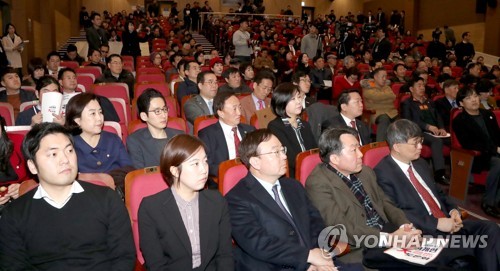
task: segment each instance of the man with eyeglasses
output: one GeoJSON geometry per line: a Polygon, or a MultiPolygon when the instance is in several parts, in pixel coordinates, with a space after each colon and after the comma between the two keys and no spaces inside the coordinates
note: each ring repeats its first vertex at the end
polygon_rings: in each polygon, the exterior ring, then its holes
{"type": "MultiPolygon", "coordinates": [[[[312,204],[308,198],[304,189],[298,181],[284,176],[287,171],[287,160],[286,149],[276,137],[267,129],[261,129],[247,134],[239,146],[240,158],[242,162],[248,169],[248,174],[235,185],[225,196],[228,203],[232,227],[232,235],[237,247],[234,252],[236,263],[236,270],[337,270],[332,259],[318,246],[318,236],[324,227],[324,223],[319,212],[312,204]]],[[[355,270],[343,265],[341,270],[355,270]]]]}
{"type": "Polygon", "coordinates": [[[413,228],[403,211],[396,207],[387,197],[377,183],[375,175],[372,169],[362,164],[363,155],[359,148],[358,133],[351,127],[327,129],[319,138],[319,155],[322,162],[316,166],[307,179],[305,186],[308,195],[314,205],[320,212],[327,226],[342,224],[345,228],[347,235],[348,242],[351,246],[351,252],[339,258],[342,262],[362,262],[364,255],[365,265],[370,268],[407,268],[411,266],[382,253],[388,247],[410,248],[410,242],[420,237],[421,231],[413,228]],[[356,245],[355,236],[369,236],[376,237],[374,244],[378,244],[378,248],[368,248],[364,241],[356,245]],[[398,240],[400,243],[392,243],[391,240],[398,240]]]}
{"type": "MultiPolygon", "coordinates": [[[[268,114],[275,117],[270,107],[270,99],[269,95],[273,90],[273,86],[275,81],[275,77],[271,71],[262,70],[257,73],[254,79],[253,85],[253,89],[252,94],[245,97],[241,99],[242,114],[245,118],[248,124],[249,123],[253,114],[259,112],[257,111],[266,110],[266,114],[268,114]]],[[[258,122],[261,128],[267,127],[267,123],[274,118],[259,118],[259,114],[257,114],[258,122]]]]}
{"type": "Polygon", "coordinates": [[[214,73],[210,71],[205,71],[198,74],[197,79],[197,83],[199,90],[199,95],[192,96],[184,105],[184,113],[187,119],[191,125],[194,125],[194,122],[197,117],[208,115],[214,115],[213,107],[214,99],[218,92],[218,86],[217,79],[214,73]]]}
{"type": "Polygon", "coordinates": [[[495,114],[488,110],[480,108],[480,99],[476,90],[467,87],[459,90],[456,96],[456,102],[465,109],[452,120],[452,127],[459,142],[463,148],[480,152],[479,156],[474,157],[472,168],[472,173],[479,173],[484,170],[489,170],[486,180],[486,187],[481,206],[484,212],[488,215],[493,217],[500,218],[499,202],[500,176],[500,129],[495,114]]]}
{"type": "MultiPolygon", "coordinates": [[[[241,115],[241,107],[240,100],[232,93],[227,92],[217,93],[213,101],[213,112],[219,121],[199,131],[198,135],[201,140],[205,143],[209,168],[209,176],[218,176],[219,164],[224,161],[238,157],[238,146],[247,133],[256,129],[254,127],[246,124],[240,123],[241,115]]],[[[209,187],[215,185],[209,183],[209,187]]],[[[213,80],[211,83],[214,84],[213,80]]]]}
{"type": "Polygon", "coordinates": [[[123,60],[121,56],[117,54],[113,54],[109,56],[109,63],[107,63],[108,70],[107,68],[100,77],[96,79],[95,84],[102,83],[110,83],[117,82],[126,83],[128,86],[130,100],[134,99],[134,89],[135,79],[132,73],[125,69],[123,69],[123,60]]]}
{"type": "MultiPolygon", "coordinates": [[[[378,183],[385,193],[399,208],[403,210],[407,218],[426,235],[447,237],[453,235],[461,235],[461,240],[472,237],[483,238],[483,246],[463,247],[465,242],[454,242],[453,252],[458,256],[468,255],[476,257],[478,266],[463,270],[498,270],[500,250],[499,240],[500,236],[500,229],[496,224],[490,221],[480,221],[469,219],[463,221],[459,210],[433,181],[432,172],[427,162],[420,158],[423,139],[421,130],[417,124],[406,119],[402,119],[390,124],[387,133],[387,139],[390,149],[390,154],[381,160],[379,164],[374,168],[378,183]]],[[[469,133],[474,130],[468,130],[469,133]]]]}
{"type": "Polygon", "coordinates": [[[168,142],[172,138],[176,135],[185,133],[184,131],[168,128],[168,107],[162,94],[158,91],[152,88],[148,88],[137,98],[137,108],[139,116],[142,122],[146,123],[147,127],[139,129],[131,134],[127,138],[127,148],[135,168],[141,168],[155,166],[159,166],[161,153],[164,147],[168,142]]]}

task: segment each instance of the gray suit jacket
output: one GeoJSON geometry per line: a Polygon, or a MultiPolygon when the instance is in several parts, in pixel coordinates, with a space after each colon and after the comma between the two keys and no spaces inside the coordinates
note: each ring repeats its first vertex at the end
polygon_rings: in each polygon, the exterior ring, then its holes
{"type": "Polygon", "coordinates": [[[200,95],[196,95],[187,101],[184,105],[184,112],[187,120],[192,124],[194,124],[194,121],[197,117],[205,115],[210,115],[210,111],[208,105],[200,95]]]}
{"type": "Polygon", "coordinates": [[[146,167],[157,166],[160,164],[160,156],[165,144],[173,137],[178,134],[184,134],[184,132],[180,130],[169,128],[164,128],[167,135],[167,140],[154,139],[148,129],[149,128],[142,128],[129,135],[127,138],[127,148],[133,163],[134,167],[138,169],[146,167]]]}
{"type": "MultiPolygon", "coordinates": [[[[330,170],[324,163],[319,163],[306,180],[306,190],[309,197],[315,206],[320,212],[327,226],[342,224],[346,227],[349,242],[352,246],[354,243],[353,235],[372,235],[379,236],[380,230],[370,227],[366,225],[366,215],[365,210],[353,193],[340,177],[330,170]]],[[[376,175],[370,167],[363,166],[362,171],[356,175],[363,182],[363,187],[370,197],[374,207],[383,220],[398,226],[409,222],[402,210],[397,208],[378,185],[376,179],[376,175]]]]}

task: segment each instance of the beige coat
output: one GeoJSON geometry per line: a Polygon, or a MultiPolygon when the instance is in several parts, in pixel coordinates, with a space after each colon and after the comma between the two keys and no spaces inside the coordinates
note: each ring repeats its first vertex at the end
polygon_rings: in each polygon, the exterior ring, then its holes
{"type": "Polygon", "coordinates": [[[374,110],[375,114],[371,118],[371,123],[375,123],[376,118],[381,115],[386,114],[391,118],[398,116],[398,111],[395,107],[394,102],[397,98],[390,86],[385,86],[380,89],[375,87],[363,88],[363,97],[365,105],[365,109],[370,110],[374,110]]]}
{"type": "Polygon", "coordinates": [[[18,51],[13,48],[22,43],[22,39],[19,36],[15,35],[14,42],[13,42],[11,38],[7,35],[2,38],[2,44],[5,50],[6,54],[6,56],[9,62],[11,67],[16,68],[22,68],[22,64],[21,53],[18,51]]]}

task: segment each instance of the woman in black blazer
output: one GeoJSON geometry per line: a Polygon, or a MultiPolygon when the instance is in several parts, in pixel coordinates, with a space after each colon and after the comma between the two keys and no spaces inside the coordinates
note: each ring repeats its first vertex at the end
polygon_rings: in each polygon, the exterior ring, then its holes
{"type": "Polygon", "coordinates": [[[268,128],[277,136],[280,141],[287,149],[287,155],[290,177],[295,178],[295,167],[296,157],[298,153],[315,148],[317,148],[317,143],[314,138],[311,128],[308,122],[300,119],[300,115],[303,109],[302,102],[304,97],[300,92],[298,86],[291,83],[282,83],[275,88],[271,101],[271,106],[274,113],[277,117],[268,124],[268,128]]]}
{"type": "Polygon", "coordinates": [[[207,158],[203,144],[199,139],[192,136],[182,134],[174,137],[167,143],[162,152],[160,166],[162,175],[170,188],[143,199],[140,206],[138,215],[140,248],[144,257],[146,270],[234,270],[232,251],[230,219],[226,201],[218,191],[204,189],[208,174],[207,158]]]}

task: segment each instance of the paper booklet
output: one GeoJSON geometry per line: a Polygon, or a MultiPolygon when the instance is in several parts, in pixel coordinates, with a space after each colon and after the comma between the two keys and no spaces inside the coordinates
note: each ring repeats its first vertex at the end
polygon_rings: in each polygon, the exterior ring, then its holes
{"type": "Polygon", "coordinates": [[[384,251],[384,253],[388,254],[398,259],[409,262],[421,265],[425,265],[433,260],[440,254],[443,249],[447,244],[449,240],[442,238],[424,238],[422,241],[422,246],[416,249],[411,249],[391,248],[384,251]]]}
{"type": "Polygon", "coordinates": [[[53,122],[53,118],[54,118],[52,114],[56,114],[58,115],[62,113],[64,116],[65,112],[65,108],[68,102],[71,98],[80,93],[66,94],[64,95],[58,92],[48,92],[43,94],[42,105],[41,103],[42,121],[45,122],[53,122]]]}
{"type": "Polygon", "coordinates": [[[450,133],[446,133],[446,135],[441,135],[443,136],[437,135],[432,134],[434,133],[429,132],[425,132],[425,133],[437,138],[449,138],[451,136],[450,133]]]}

